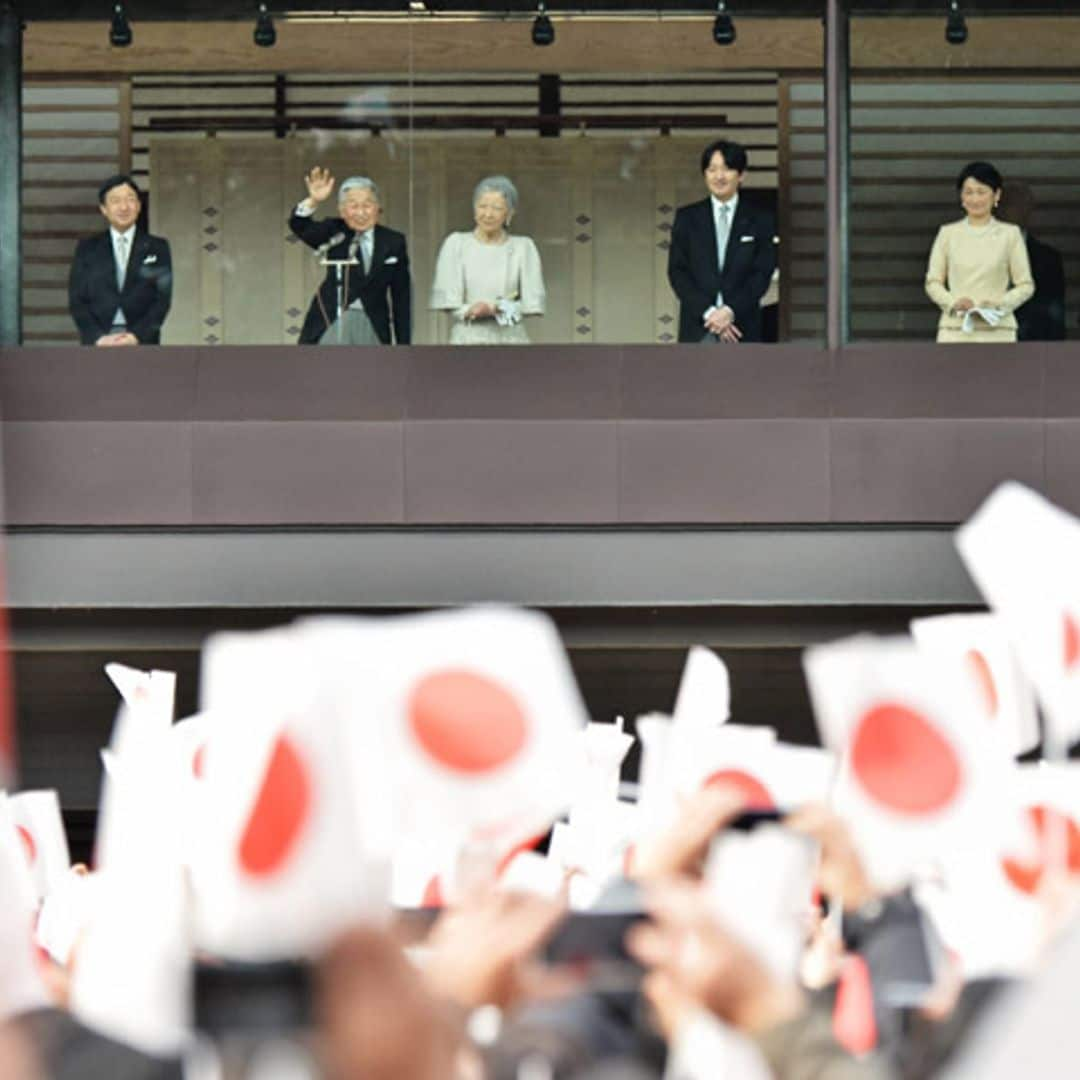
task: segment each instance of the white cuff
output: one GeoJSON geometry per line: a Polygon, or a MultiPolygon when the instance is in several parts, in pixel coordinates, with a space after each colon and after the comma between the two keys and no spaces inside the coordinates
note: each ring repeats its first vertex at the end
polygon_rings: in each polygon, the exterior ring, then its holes
{"type": "Polygon", "coordinates": [[[298,203],[294,210],[294,215],[301,217],[310,217],[314,215],[315,211],[315,206],[307,204],[306,200],[303,200],[298,203]]]}

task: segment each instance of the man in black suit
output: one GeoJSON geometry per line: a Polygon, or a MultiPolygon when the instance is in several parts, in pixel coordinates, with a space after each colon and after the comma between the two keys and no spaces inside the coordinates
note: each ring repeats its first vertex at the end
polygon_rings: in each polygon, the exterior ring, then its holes
{"type": "Polygon", "coordinates": [[[138,186],[130,176],[116,175],[106,180],[99,190],[99,208],[110,228],[78,243],[69,274],[69,308],[83,345],[118,346],[160,343],[160,330],[171,304],[172,274],[169,242],[136,227],[143,204],[138,186]]]}
{"type": "Polygon", "coordinates": [[[739,193],[747,168],[747,153],[740,144],[722,139],[707,146],[701,155],[701,167],[709,198],[678,209],[672,230],[668,266],[668,279],[680,302],[679,342],[754,342],[762,340],[761,299],[767,289],[776,264],[772,215],[749,204],[739,193]]]}
{"type": "Polygon", "coordinates": [[[317,166],[305,177],[308,195],[292,213],[288,225],[296,236],[332,261],[356,260],[354,265],[329,268],[309,308],[300,333],[299,344],[408,344],[411,340],[411,283],[405,235],[377,223],[382,204],[376,184],[366,177],[352,177],[342,183],[339,193],[339,216],[314,221],[315,207],[329,196],[335,184],[332,174],[317,166]],[[339,280],[341,287],[341,309],[339,321],[339,280]]]}

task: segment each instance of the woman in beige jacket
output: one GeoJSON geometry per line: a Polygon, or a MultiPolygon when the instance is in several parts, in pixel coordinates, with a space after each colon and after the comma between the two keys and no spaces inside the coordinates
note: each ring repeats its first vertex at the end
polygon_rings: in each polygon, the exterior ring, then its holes
{"type": "Polygon", "coordinates": [[[941,310],[936,341],[945,343],[1016,342],[1017,324],[1013,312],[1034,295],[1034,285],[1024,238],[1018,226],[999,221],[992,215],[1002,195],[1002,178],[993,165],[985,162],[974,162],[965,167],[956,181],[965,218],[940,227],[930,254],[925,286],[928,296],[941,310]],[[989,319],[975,313],[975,309],[992,311],[989,319]]]}

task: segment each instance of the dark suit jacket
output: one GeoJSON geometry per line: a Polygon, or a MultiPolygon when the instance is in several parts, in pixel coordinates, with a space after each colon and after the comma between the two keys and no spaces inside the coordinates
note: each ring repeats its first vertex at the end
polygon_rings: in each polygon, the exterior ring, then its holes
{"type": "Polygon", "coordinates": [[[1062,255],[1056,248],[1042,242],[1029,232],[1026,236],[1026,244],[1035,287],[1035,295],[1015,311],[1018,329],[1018,341],[1041,341],[1064,340],[1066,336],[1065,289],[1065,279],[1062,255]]]}
{"type": "Polygon", "coordinates": [[[677,211],[671,235],[668,265],[668,279],[680,302],[679,342],[700,342],[705,334],[703,315],[715,302],[717,293],[722,292],[725,304],[733,310],[736,324],[747,342],[761,341],[760,301],[767,289],[776,264],[774,241],[775,226],[771,214],[752,205],[744,194],[740,194],[738,205],[730,228],[723,273],[718,268],[716,233],[711,198],[681,208],[677,211]]]}
{"type": "Polygon", "coordinates": [[[84,345],[92,345],[103,335],[111,331],[117,307],[123,310],[129,331],[143,344],[159,344],[160,331],[171,304],[172,278],[171,256],[168,241],[138,229],[133,242],[122,290],[117,290],[116,267],[110,232],[106,231],[82,240],[77,245],[69,276],[69,308],[84,345]]]}
{"type": "MultiPolygon", "coordinates": [[[[393,338],[399,345],[411,342],[411,283],[405,235],[377,224],[374,231],[371,265],[366,276],[358,266],[348,268],[348,288],[344,303],[346,307],[359,297],[381,343],[391,345],[391,320],[393,325],[393,338]]],[[[350,244],[355,234],[342,219],[336,217],[316,220],[293,213],[288,224],[295,235],[312,248],[317,248],[341,232],[345,238],[328,250],[328,258],[347,259],[350,244]]],[[[334,268],[328,268],[327,274],[309,308],[301,330],[299,344],[315,344],[335,318],[338,305],[334,268]]]]}

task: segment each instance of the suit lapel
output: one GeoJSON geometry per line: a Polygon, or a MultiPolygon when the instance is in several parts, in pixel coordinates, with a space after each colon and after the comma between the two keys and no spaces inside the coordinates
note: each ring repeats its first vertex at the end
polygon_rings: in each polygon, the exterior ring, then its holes
{"type": "Polygon", "coordinates": [[[385,241],[382,227],[378,225],[374,225],[372,231],[373,238],[372,245],[372,249],[370,261],[366,271],[365,277],[371,276],[378,265],[380,265],[384,253],[385,241]]]}
{"type": "Polygon", "coordinates": [[[103,234],[99,234],[99,245],[96,257],[102,269],[104,279],[114,294],[119,298],[119,289],[117,288],[116,259],[111,230],[107,229],[103,234]]]}

